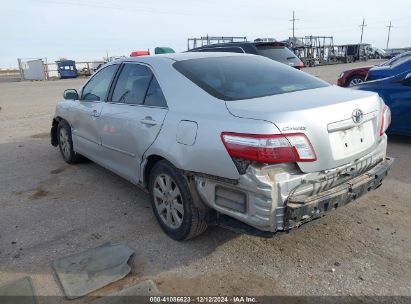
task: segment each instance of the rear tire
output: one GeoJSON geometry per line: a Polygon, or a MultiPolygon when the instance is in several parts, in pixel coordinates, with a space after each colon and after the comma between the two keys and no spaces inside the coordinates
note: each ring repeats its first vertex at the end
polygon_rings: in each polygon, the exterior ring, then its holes
{"type": "Polygon", "coordinates": [[[149,184],[149,189],[152,207],[155,215],[161,227],[166,234],[173,239],[178,240],[187,240],[195,237],[204,232],[207,228],[207,223],[200,216],[199,209],[195,207],[192,196],[189,189],[187,181],[180,171],[167,161],[163,160],[156,163],[150,173],[149,184]]]}
{"type": "Polygon", "coordinates": [[[73,149],[73,144],[72,139],[71,128],[67,122],[63,120],[61,120],[58,125],[57,132],[57,136],[59,148],[62,156],[65,162],[72,164],[77,163],[81,159],[81,155],[77,154],[73,149]]]}

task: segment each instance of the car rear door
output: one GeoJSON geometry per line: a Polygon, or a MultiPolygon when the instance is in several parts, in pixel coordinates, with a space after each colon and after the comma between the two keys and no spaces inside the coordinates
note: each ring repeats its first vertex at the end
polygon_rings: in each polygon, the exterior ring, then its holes
{"type": "Polygon", "coordinates": [[[137,184],[139,179],[140,165],[144,153],[154,141],[160,130],[165,117],[168,111],[164,96],[154,74],[148,65],[137,63],[126,63],[122,65],[121,70],[113,87],[109,101],[106,104],[101,114],[102,128],[102,147],[106,166],[118,174],[137,184]]]}
{"type": "Polygon", "coordinates": [[[99,160],[101,148],[100,125],[100,114],[107,98],[110,87],[119,65],[110,65],[98,71],[82,88],[80,99],[70,110],[70,123],[72,128],[73,142],[75,151],[85,155],[94,160],[99,160]]]}

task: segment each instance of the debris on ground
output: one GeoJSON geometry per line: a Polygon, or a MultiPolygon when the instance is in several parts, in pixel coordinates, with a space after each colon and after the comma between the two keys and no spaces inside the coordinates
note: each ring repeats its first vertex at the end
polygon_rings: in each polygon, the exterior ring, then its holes
{"type": "Polygon", "coordinates": [[[14,281],[6,284],[0,287],[0,298],[2,304],[33,304],[37,303],[32,282],[30,277],[24,277],[14,281]]]}
{"type": "Polygon", "coordinates": [[[136,296],[141,296],[145,297],[150,296],[164,296],[158,289],[155,283],[151,280],[147,280],[140,283],[124,289],[120,291],[105,297],[97,303],[100,304],[129,304],[136,303],[136,296]]]}
{"type": "Polygon", "coordinates": [[[74,299],[85,295],[123,278],[132,270],[127,263],[129,259],[134,253],[126,244],[115,244],[107,243],[95,248],[94,248],[56,260],[53,264],[53,268],[57,276],[63,290],[65,296],[69,299],[74,299]]]}

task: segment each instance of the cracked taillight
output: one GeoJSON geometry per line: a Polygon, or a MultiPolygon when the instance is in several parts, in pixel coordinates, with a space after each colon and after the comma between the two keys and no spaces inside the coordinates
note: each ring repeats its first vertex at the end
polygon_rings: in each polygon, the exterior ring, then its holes
{"type": "Polygon", "coordinates": [[[258,162],[269,163],[300,162],[312,162],[317,159],[315,152],[308,138],[302,133],[296,133],[280,135],[265,135],[245,134],[225,132],[221,134],[222,140],[230,156],[234,157],[258,162]]]}

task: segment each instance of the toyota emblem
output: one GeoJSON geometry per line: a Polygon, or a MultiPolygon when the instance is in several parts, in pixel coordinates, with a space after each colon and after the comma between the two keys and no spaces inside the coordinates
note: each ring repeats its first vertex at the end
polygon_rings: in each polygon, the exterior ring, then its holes
{"type": "Polygon", "coordinates": [[[353,121],[358,124],[362,122],[363,118],[363,112],[359,109],[357,109],[353,111],[352,116],[353,121]]]}

